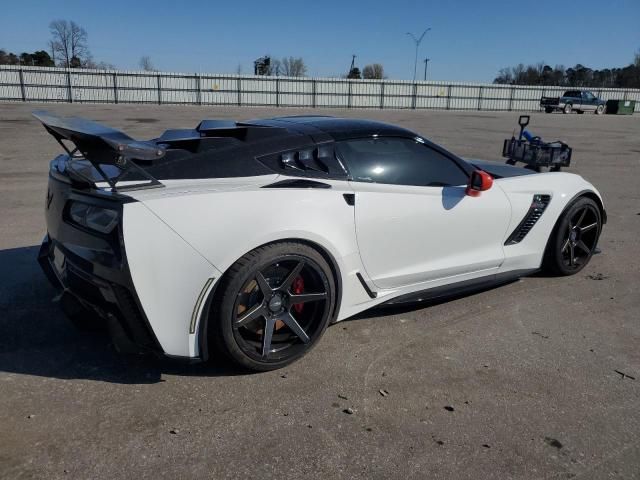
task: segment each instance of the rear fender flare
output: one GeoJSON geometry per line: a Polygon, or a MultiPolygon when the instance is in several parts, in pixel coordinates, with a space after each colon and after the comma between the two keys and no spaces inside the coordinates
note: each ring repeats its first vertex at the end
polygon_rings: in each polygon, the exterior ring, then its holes
{"type": "MultiPolygon", "coordinates": [[[[256,246],[253,250],[266,245],[283,242],[297,242],[305,244],[318,251],[325,259],[328,263],[333,273],[337,288],[333,313],[330,323],[334,323],[339,314],[342,298],[342,276],[340,267],[334,256],[330,251],[319,244],[308,239],[296,238],[284,238],[256,246]]],[[[230,265],[210,291],[202,311],[200,320],[198,324],[198,342],[199,358],[203,361],[207,361],[209,357],[208,338],[208,325],[213,303],[216,299],[219,292],[218,288],[221,284],[231,265],[230,265]]]]}

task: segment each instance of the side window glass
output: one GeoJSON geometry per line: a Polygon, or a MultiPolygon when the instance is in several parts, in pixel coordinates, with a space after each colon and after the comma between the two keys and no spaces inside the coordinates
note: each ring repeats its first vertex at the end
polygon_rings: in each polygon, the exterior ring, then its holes
{"type": "Polygon", "coordinates": [[[465,185],[468,180],[467,174],[450,158],[423,144],[411,139],[389,137],[348,140],[336,143],[336,148],[340,157],[346,164],[354,181],[402,185],[425,186],[444,186],[465,185]]]}

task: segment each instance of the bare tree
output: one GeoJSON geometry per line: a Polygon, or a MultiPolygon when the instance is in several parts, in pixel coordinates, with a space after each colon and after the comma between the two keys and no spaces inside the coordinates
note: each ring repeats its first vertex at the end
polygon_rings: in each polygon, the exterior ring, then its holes
{"type": "Polygon", "coordinates": [[[300,77],[305,75],[307,71],[307,68],[302,58],[300,57],[296,58],[289,56],[291,57],[284,57],[281,62],[282,64],[282,73],[286,76],[300,77]]]}
{"type": "Polygon", "coordinates": [[[363,68],[362,75],[364,79],[384,79],[384,69],[382,65],[378,63],[367,65],[363,68]]]}
{"type": "Polygon", "coordinates": [[[272,59],[270,63],[267,75],[274,76],[278,76],[282,74],[283,73],[283,69],[282,62],[278,59],[272,59]]]}
{"type": "Polygon", "coordinates": [[[49,25],[52,37],[50,44],[54,54],[57,53],[61,59],[60,61],[63,67],[81,66],[86,62],[90,60],[90,55],[87,44],[87,31],[73,21],[61,20],[54,20],[49,25]]]}
{"type": "Polygon", "coordinates": [[[634,64],[636,67],[640,67],[640,49],[638,49],[635,54],[634,57],[634,64]]]}
{"type": "Polygon", "coordinates": [[[89,59],[83,63],[82,67],[88,69],[111,70],[116,70],[116,66],[113,64],[104,61],[96,62],[92,60],[94,59],[89,59]]]}
{"type": "Polygon", "coordinates": [[[56,50],[55,46],[56,44],[54,40],[49,40],[48,44],[47,45],[49,50],[50,56],[53,62],[54,66],[56,65],[56,50]]]}
{"type": "Polygon", "coordinates": [[[145,55],[140,58],[139,63],[140,68],[145,71],[156,71],[156,69],[152,62],[151,58],[150,57],[145,55]]]}

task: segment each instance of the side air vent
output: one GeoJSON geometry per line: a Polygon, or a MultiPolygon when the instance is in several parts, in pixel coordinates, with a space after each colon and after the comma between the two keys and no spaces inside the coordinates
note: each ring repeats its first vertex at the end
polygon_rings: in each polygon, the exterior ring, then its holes
{"type": "Polygon", "coordinates": [[[521,242],[526,236],[541,217],[549,203],[551,198],[550,195],[545,195],[535,194],[530,207],[524,218],[508,238],[505,243],[505,245],[513,245],[521,242]]]}
{"type": "Polygon", "coordinates": [[[263,188],[311,188],[330,189],[331,185],[326,183],[305,179],[287,179],[267,185],[260,187],[263,188]]]}

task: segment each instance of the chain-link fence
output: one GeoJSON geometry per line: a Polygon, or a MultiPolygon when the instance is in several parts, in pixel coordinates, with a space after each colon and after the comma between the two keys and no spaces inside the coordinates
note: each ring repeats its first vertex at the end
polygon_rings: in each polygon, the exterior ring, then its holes
{"type": "MultiPolygon", "coordinates": [[[[567,87],[545,86],[519,86],[454,82],[379,80],[356,80],[329,78],[283,77],[121,71],[32,67],[0,66],[0,101],[48,102],[135,103],[292,107],[376,108],[381,109],[433,109],[507,111],[538,111],[541,96],[561,96],[567,87]]],[[[635,100],[635,110],[640,112],[640,89],[593,88],[593,94],[606,100],[635,100]]]]}

